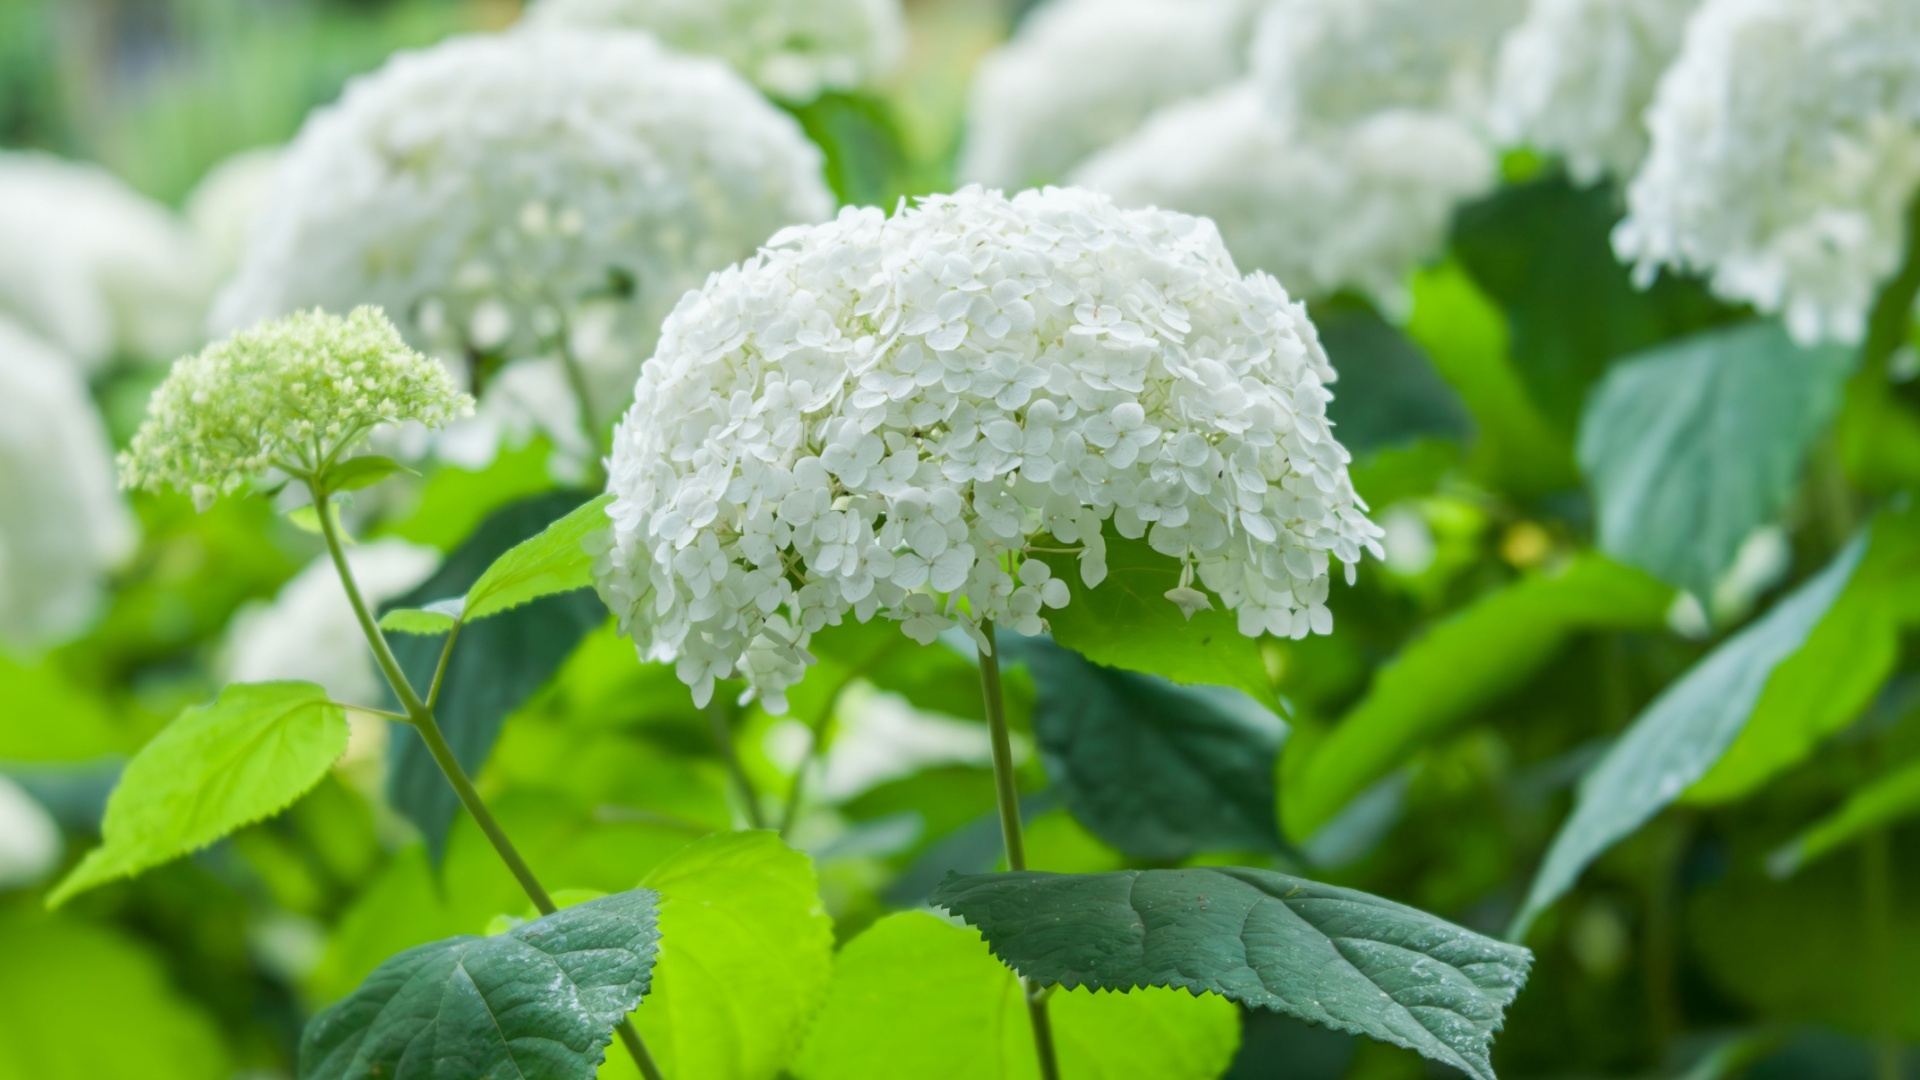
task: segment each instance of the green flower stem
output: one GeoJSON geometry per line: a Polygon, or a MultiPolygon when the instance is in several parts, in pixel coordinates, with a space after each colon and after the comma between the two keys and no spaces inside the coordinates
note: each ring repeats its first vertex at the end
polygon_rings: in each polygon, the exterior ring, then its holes
{"type": "Polygon", "coordinates": [[[744,807],[748,823],[753,830],[765,828],[765,821],[757,789],[743,767],[735,747],[727,707],[717,695],[708,705],[706,710],[713,739],[744,807]]]}
{"type": "MultiPolygon", "coordinates": [[[[1009,870],[1020,871],[1027,869],[1022,822],[994,628],[990,620],[980,624],[987,646],[978,652],[986,712],[990,727],[997,800],[1009,870]]],[[[1042,1080],[1059,1080],[1059,1072],[1044,990],[1037,990],[1022,977],[1021,981],[1034,1035],[1042,1080]]]]}
{"type": "MultiPolygon", "coordinates": [[[[338,529],[328,508],[328,495],[320,478],[308,479],[323,536],[347,598],[382,671],[403,708],[408,722],[418,731],[437,764],[463,804],[541,915],[552,915],[557,909],[549,894],[491,814],[444,737],[430,705],[414,691],[363,596],[350,567],[338,529]]],[[[646,1080],[665,1080],[630,1019],[622,1019],[617,1029],[646,1080]]],[[[452,648],[452,633],[436,670],[434,689],[429,696],[435,698],[452,648]]]]}

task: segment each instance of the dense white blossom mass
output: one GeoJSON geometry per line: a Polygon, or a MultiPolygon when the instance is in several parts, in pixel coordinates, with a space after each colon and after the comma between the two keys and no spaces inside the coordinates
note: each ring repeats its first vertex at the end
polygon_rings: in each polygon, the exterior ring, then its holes
{"type": "Polygon", "coordinates": [[[168,360],[199,342],[213,280],[186,225],[160,205],[135,192],[105,170],[36,153],[0,152],[0,317],[9,318],[91,371],[118,354],[149,360],[168,360]]]}
{"type": "Polygon", "coordinates": [[[1678,52],[1687,19],[1697,0],[1533,0],[1525,19],[1501,44],[1490,122],[1496,135],[1509,143],[1523,143],[1563,157],[1573,178],[1589,184],[1606,174],[1629,177],[1644,158],[1647,142],[1643,117],[1662,72],[1678,52]]]}
{"type": "Polygon", "coordinates": [[[1443,244],[1455,203],[1483,191],[1494,179],[1493,161],[1483,141],[1468,126],[1445,114],[1399,110],[1382,111],[1339,131],[1302,130],[1275,117],[1257,87],[1244,83],[1161,111],[1135,135],[1094,156],[1074,173],[1074,182],[1106,192],[1124,205],[1154,205],[1211,218],[1239,266],[1268,271],[1300,297],[1323,297],[1345,287],[1361,290],[1390,312],[1405,308],[1405,270],[1443,244]]]}
{"type": "Polygon", "coordinates": [[[1051,0],[1029,15],[1012,41],[984,59],[972,85],[960,171],[963,180],[1008,188],[1058,181],[1089,154],[1133,132],[1154,110],[1229,83],[1245,72],[1245,47],[1256,0],[1051,0]]]}
{"type": "Polygon", "coordinates": [[[184,205],[186,219],[200,248],[217,281],[223,282],[237,271],[243,259],[253,225],[268,200],[282,152],[278,147],[245,150],[214,165],[189,194],[184,205]]]}
{"type": "Polygon", "coordinates": [[[719,61],[676,55],[638,31],[550,31],[461,38],[395,58],[376,73],[353,82],[338,103],[315,114],[288,148],[239,275],[221,298],[214,320],[222,331],[309,306],[340,310],[364,303],[380,305],[414,344],[460,371],[572,349],[604,414],[617,410],[672,303],[712,271],[745,257],[782,226],[825,219],[834,204],[821,176],[821,155],[792,120],[719,61]]]}
{"type": "Polygon", "coordinates": [[[1493,62],[1500,38],[1524,16],[1527,0],[1272,0],[1261,18],[1251,54],[1255,74],[1267,90],[1280,114],[1302,124],[1341,126],[1383,109],[1438,109],[1475,123],[1482,121],[1491,91],[1493,62]]]}
{"type": "MultiPolygon", "coordinates": [[[[228,631],[220,666],[227,681],[303,680],[318,683],[338,702],[369,706],[380,706],[384,684],[370,648],[329,556],[321,556],[290,580],[270,603],[251,605],[237,613],[228,631]]],[[[356,583],[367,603],[375,608],[420,584],[439,564],[437,551],[390,538],[348,547],[346,555],[356,583]]]]}
{"type": "Polygon", "coordinates": [[[527,23],[533,27],[622,27],[648,31],[676,50],[722,58],[769,94],[791,101],[807,102],[827,91],[846,91],[866,86],[895,68],[906,39],[900,0],[541,0],[531,8],[527,23]]]}
{"type": "Polygon", "coordinates": [[[1044,613],[1104,579],[1108,536],[1142,539],[1181,570],[1167,601],[1191,613],[1220,601],[1246,635],[1328,632],[1329,560],[1354,566],[1379,535],[1350,486],[1346,455],[1324,415],[1333,373],[1303,306],[1265,273],[1242,277],[1208,221],[1161,210],[1120,210],[1107,197],[1075,188],[1001,194],[971,188],[886,215],[877,209],[845,209],[833,223],[784,231],[756,258],[718,274],[674,309],[614,441],[611,524],[595,573],[603,598],[646,654],[677,660],[678,674],[704,703],[717,680],[740,670],[772,710],[804,672],[810,635],[844,618],[890,617],[922,643],[956,623],[975,633],[984,619],[1030,635],[1045,628],[1044,613]],[[1079,583],[1058,579],[1028,549],[1042,535],[1044,545],[1078,553],[1079,583]]]}
{"type": "Polygon", "coordinates": [[[1905,246],[1905,216],[1920,178],[1920,5],[1907,0],[1706,0],[1687,28],[1681,54],[1661,81],[1647,118],[1652,148],[1628,192],[1628,215],[1613,236],[1621,257],[1635,260],[1644,280],[1665,265],[1704,272],[1721,297],[1781,314],[1799,341],[1859,341],[1879,283],[1895,272],[1905,246]]]}
{"type": "Polygon", "coordinates": [[[11,322],[0,317],[0,644],[24,650],[56,644],[84,630],[99,605],[106,572],[132,551],[135,526],[116,486],[110,442],[73,362],[11,322]]]}

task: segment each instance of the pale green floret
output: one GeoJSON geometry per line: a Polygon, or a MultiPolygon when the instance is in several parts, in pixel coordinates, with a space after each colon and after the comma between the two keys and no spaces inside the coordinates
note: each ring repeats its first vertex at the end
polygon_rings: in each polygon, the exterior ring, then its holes
{"type": "Polygon", "coordinates": [[[444,366],[410,349],[378,308],[361,306],[344,319],[318,310],[301,312],[242,331],[178,362],[150,400],[147,418],[120,460],[123,485],[153,490],[169,487],[190,492],[201,508],[273,468],[301,478],[319,474],[338,463],[378,425],[413,420],[435,429],[472,411],[473,399],[458,389],[444,366]]]}

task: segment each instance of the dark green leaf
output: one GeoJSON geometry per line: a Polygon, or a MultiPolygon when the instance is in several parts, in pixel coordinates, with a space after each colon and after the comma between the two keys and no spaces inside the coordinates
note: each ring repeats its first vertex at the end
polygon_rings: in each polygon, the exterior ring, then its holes
{"type": "Polygon", "coordinates": [[[1158,678],[1098,666],[1053,643],[1037,639],[1020,644],[1018,655],[1032,668],[1039,695],[1032,722],[1047,769],[1072,814],[1093,833],[1124,853],[1140,858],[1178,860],[1203,851],[1277,851],[1282,845],[1275,820],[1274,763],[1286,727],[1278,717],[1239,691],[1215,687],[1184,688],[1158,678]]]}
{"type": "MultiPolygon", "coordinates": [[[[586,634],[606,619],[605,609],[591,592],[581,591],[542,598],[463,629],[449,664],[435,714],[456,756],[469,772],[477,772],[487,759],[505,718],[551,678],[586,634]]],[[[516,502],[490,516],[428,580],[388,608],[418,608],[446,597],[463,595],[502,554],[588,501],[577,493],[553,492],[516,502]]],[[[396,727],[387,787],[394,806],[421,829],[437,856],[459,803],[415,731],[396,727]]],[[[438,635],[396,638],[391,644],[411,683],[422,692],[430,684],[444,644],[438,635]]]]}
{"type": "Polygon", "coordinates": [[[1557,834],[1514,925],[1512,937],[1521,938],[1535,917],[1566,892],[1594,857],[1634,831],[1702,778],[1740,734],[1778,667],[1801,649],[1847,585],[1867,548],[1864,535],[1849,545],[1829,566],[1760,619],[1727,640],[1648,706],[1582,781],[1573,814],[1557,834]]]}
{"type": "Polygon", "coordinates": [[[1531,967],[1531,953],[1380,898],[1268,871],[1232,867],[1068,875],[1022,872],[950,878],[931,899],[980,929],[995,954],[1017,972],[1043,985],[1116,990],[1161,986],[1208,993],[1416,1051],[1482,1080],[1491,1080],[1490,1045],[1531,967]]]}
{"type": "Polygon", "coordinates": [[[334,466],[325,477],[327,490],[334,492],[352,491],[372,486],[396,473],[419,475],[414,471],[387,457],[376,455],[364,455],[349,459],[334,466]]]}
{"type": "Polygon", "coordinates": [[[298,1073],[301,1080],[453,1080],[457,1078],[510,1077],[532,1080],[590,1080],[596,1075],[616,1026],[646,993],[658,950],[654,892],[638,889],[574,906],[490,938],[461,936],[410,949],[383,963],[355,992],[313,1018],[301,1042],[298,1073]]]}
{"type": "Polygon", "coordinates": [[[810,102],[786,106],[808,135],[825,153],[825,178],[842,205],[876,205],[889,208],[901,195],[909,194],[908,163],[898,127],[886,101],[866,94],[826,93],[810,102]]]}
{"type": "Polygon", "coordinates": [[[470,623],[545,596],[591,587],[592,558],[584,544],[590,535],[608,528],[606,509],[614,497],[607,494],[586,502],[532,538],[513,547],[488,567],[468,592],[461,618],[470,623]]]}
{"type": "Polygon", "coordinates": [[[1624,360],[1598,385],[1582,420],[1578,459],[1596,491],[1599,545],[1611,555],[1708,600],[1751,531],[1775,520],[1793,496],[1810,446],[1835,414],[1856,354],[1837,345],[1808,350],[1796,345],[1776,323],[1754,323],[1699,334],[1624,360]]]}
{"type": "Polygon", "coordinates": [[[1471,419],[1455,390],[1437,373],[1428,357],[1401,333],[1369,308],[1347,305],[1317,308],[1313,318],[1324,348],[1340,376],[1327,411],[1344,446],[1361,458],[1380,448],[1405,445],[1424,438],[1466,441],[1474,432],[1471,419]]]}
{"type": "Polygon", "coordinates": [[[80,892],[121,877],[131,876],[206,846],[244,826],[282,810],[320,781],[347,748],[348,726],[344,708],[329,701],[323,688],[307,682],[229,684],[212,704],[190,708],[152,740],[130,761],[108,802],[103,827],[104,841],[49,895],[48,904],[55,907],[80,892]]]}
{"type": "Polygon", "coordinates": [[[1284,824],[1292,838],[1308,838],[1348,803],[1454,725],[1525,684],[1578,631],[1594,629],[1642,629],[1662,627],[1672,593],[1643,574],[1596,556],[1582,556],[1557,572],[1531,576],[1482,597],[1408,644],[1375,678],[1365,697],[1327,734],[1285,766],[1281,795],[1284,824]]]}
{"type": "Polygon", "coordinates": [[[1839,809],[1815,823],[1769,857],[1767,866],[1776,877],[1789,877],[1808,864],[1876,829],[1920,814],[1920,759],[1876,778],[1855,791],[1839,809]]]}

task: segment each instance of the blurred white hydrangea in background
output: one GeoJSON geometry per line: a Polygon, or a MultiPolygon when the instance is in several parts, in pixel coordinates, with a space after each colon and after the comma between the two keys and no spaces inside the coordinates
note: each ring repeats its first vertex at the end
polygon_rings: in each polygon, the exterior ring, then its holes
{"type": "Polygon", "coordinates": [[[972,87],[967,116],[967,135],[958,172],[963,180],[1010,189],[1060,180],[1091,153],[1133,132],[1156,109],[1230,83],[1245,72],[1245,46],[1257,0],[1051,0],[1030,14],[1011,41],[983,60],[972,87]]]}
{"type": "Polygon", "coordinates": [[[1106,576],[1106,530],[1146,542],[1180,571],[1166,601],[1190,615],[1220,600],[1246,635],[1328,633],[1329,561],[1353,567],[1380,536],[1350,486],[1346,454],[1324,416],[1334,374],[1304,308],[1268,275],[1240,276],[1211,223],[1179,213],[1119,210],[1106,196],[1073,188],[1003,195],[972,188],[887,215],[875,208],[844,210],[834,223],[784,231],[757,258],[718,274],[674,309],[615,437],[609,489],[617,495],[595,576],[604,600],[646,655],[670,660],[703,705],[717,680],[741,671],[773,712],[805,671],[808,639],[825,624],[884,615],[923,644],[957,623],[977,636],[986,619],[1026,635],[1045,630],[1043,614],[1106,576]],[[1037,535],[1078,554],[1079,582],[1069,584],[1026,550],[1037,535]]]}
{"type": "Polygon", "coordinates": [[[136,541],[135,523],[118,490],[108,437],[74,362],[6,319],[0,317],[0,645],[28,651],[60,643],[84,631],[99,607],[106,573],[131,553],[136,541]]]}
{"type": "Polygon", "coordinates": [[[1405,270],[1443,244],[1455,204],[1486,189],[1494,179],[1493,163],[1481,139],[1451,116],[1391,109],[1365,118],[1344,131],[1305,133],[1274,116],[1259,88],[1245,82],[1162,111],[1135,135],[1096,155],[1074,173],[1074,182],[1105,191],[1125,205],[1157,205],[1212,218],[1239,266],[1271,272],[1298,296],[1318,299],[1345,287],[1359,289],[1392,314],[1406,309],[1405,270]]]}
{"type": "Polygon", "coordinates": [[[793,102],[809,102],[824,92],[853,90],[869,86],[892,71],[901,57],[907,35],[900,0],[537,0],[525,19],[528,27],[617,27],[648,31],[675,50],[721,58],[770,95],[793,102]]]}
{"type": "Polygon", "coordinates": [[[214,165],[186,198],[185,215],[206,260],[220,282],[238,271],[255,218],[266,204],[282,152],[277,146],[243,151],[214,165]]]}
{"type": "Polygon", "coordinates": [[[1610,173],[1623,178],[1630,176],[1646,155],[1647,139],[1643,116],[1663,71],[1679,51],[1687,20],[1697,0],[1533,0],[1525,19],[1501,44],[1490,122],[1497,137],[1510,144],[1525,144],[1562,157],[1576,182],[1591,183],[1610,173]]]}
{"type": "Polygon", "coordinates": [[[1707,0],[1687,28],[1680,56],[1662,79],[1647,117],[1652,148],[1628,191],[1628,215],[1613,235],[1616,248],[1647,281],[1664,265],[1705,273],[1718,296],[1784,316],[1788,329],[1800,342],[1861,340],[1877,288],[1896,270],[1905,246],[1905,216],[1920,177],[1920,6],[1911,0],[1707,0]]]}
{"type": "Polygon", "coordinates": [[[1525,15],[1527,0],[1271,0],[1260,21],[1251,53],[1253,70],[1281,115],[1304,125],[1341,127],[1384,109],[1426,109],[1447,112],[1476,125],[1483,121],[1491,93],[1494,57],[1501,37],[1525,15]]]}
{"type": "MultiPolygon", "coordinates": [[[[240,682],[303,680],[320,684],[334,700],[353,705],[379,706],[385,685],[330,558],[322,555],[298,573],[270,603],[254,603],[236,613],[227,634],[220,665],[224,680],[240,682]]],[[[389,538],[349,547],[346,554],[357,584],[368,604],[375,608],[417,586],[435,570],[441,558],[436,550],[389,538]]]]}
{"type": "Polygon", "coordinates": [[[354,81],[338,103],[315,113],[287,149],[239,273],[220,298],[213,320],[224,331],[307,306],[343,310],[362,303],[380,304],[413,343],[467,377],[478,363],[558,356],[565,345],[582,367],[588,398],[607,414],[620,407],[668,309],[709,273],[743,258],[782,226],[826,218],[834,203],[821,177],[822,157],[794,121],[719,61],[677,55],[638,31],[548,31],[454,39],[429,49],[398,55],[376,73],[354,81]]]}
{"type": "Polygon", "coordinates": [[[64,845],[58,826],[44,808],[14,780],[0,773],[0,891],[29,888],[42,882],[59,864],[64,845]]]}
{"type": "Polygon", "coordinates": [[[165,362],[199,343],[214,276],[184,222],[100,168],[36,153],[0,151],[0,317],[10,318],[91,372],[118,355],[165,362]]]}

